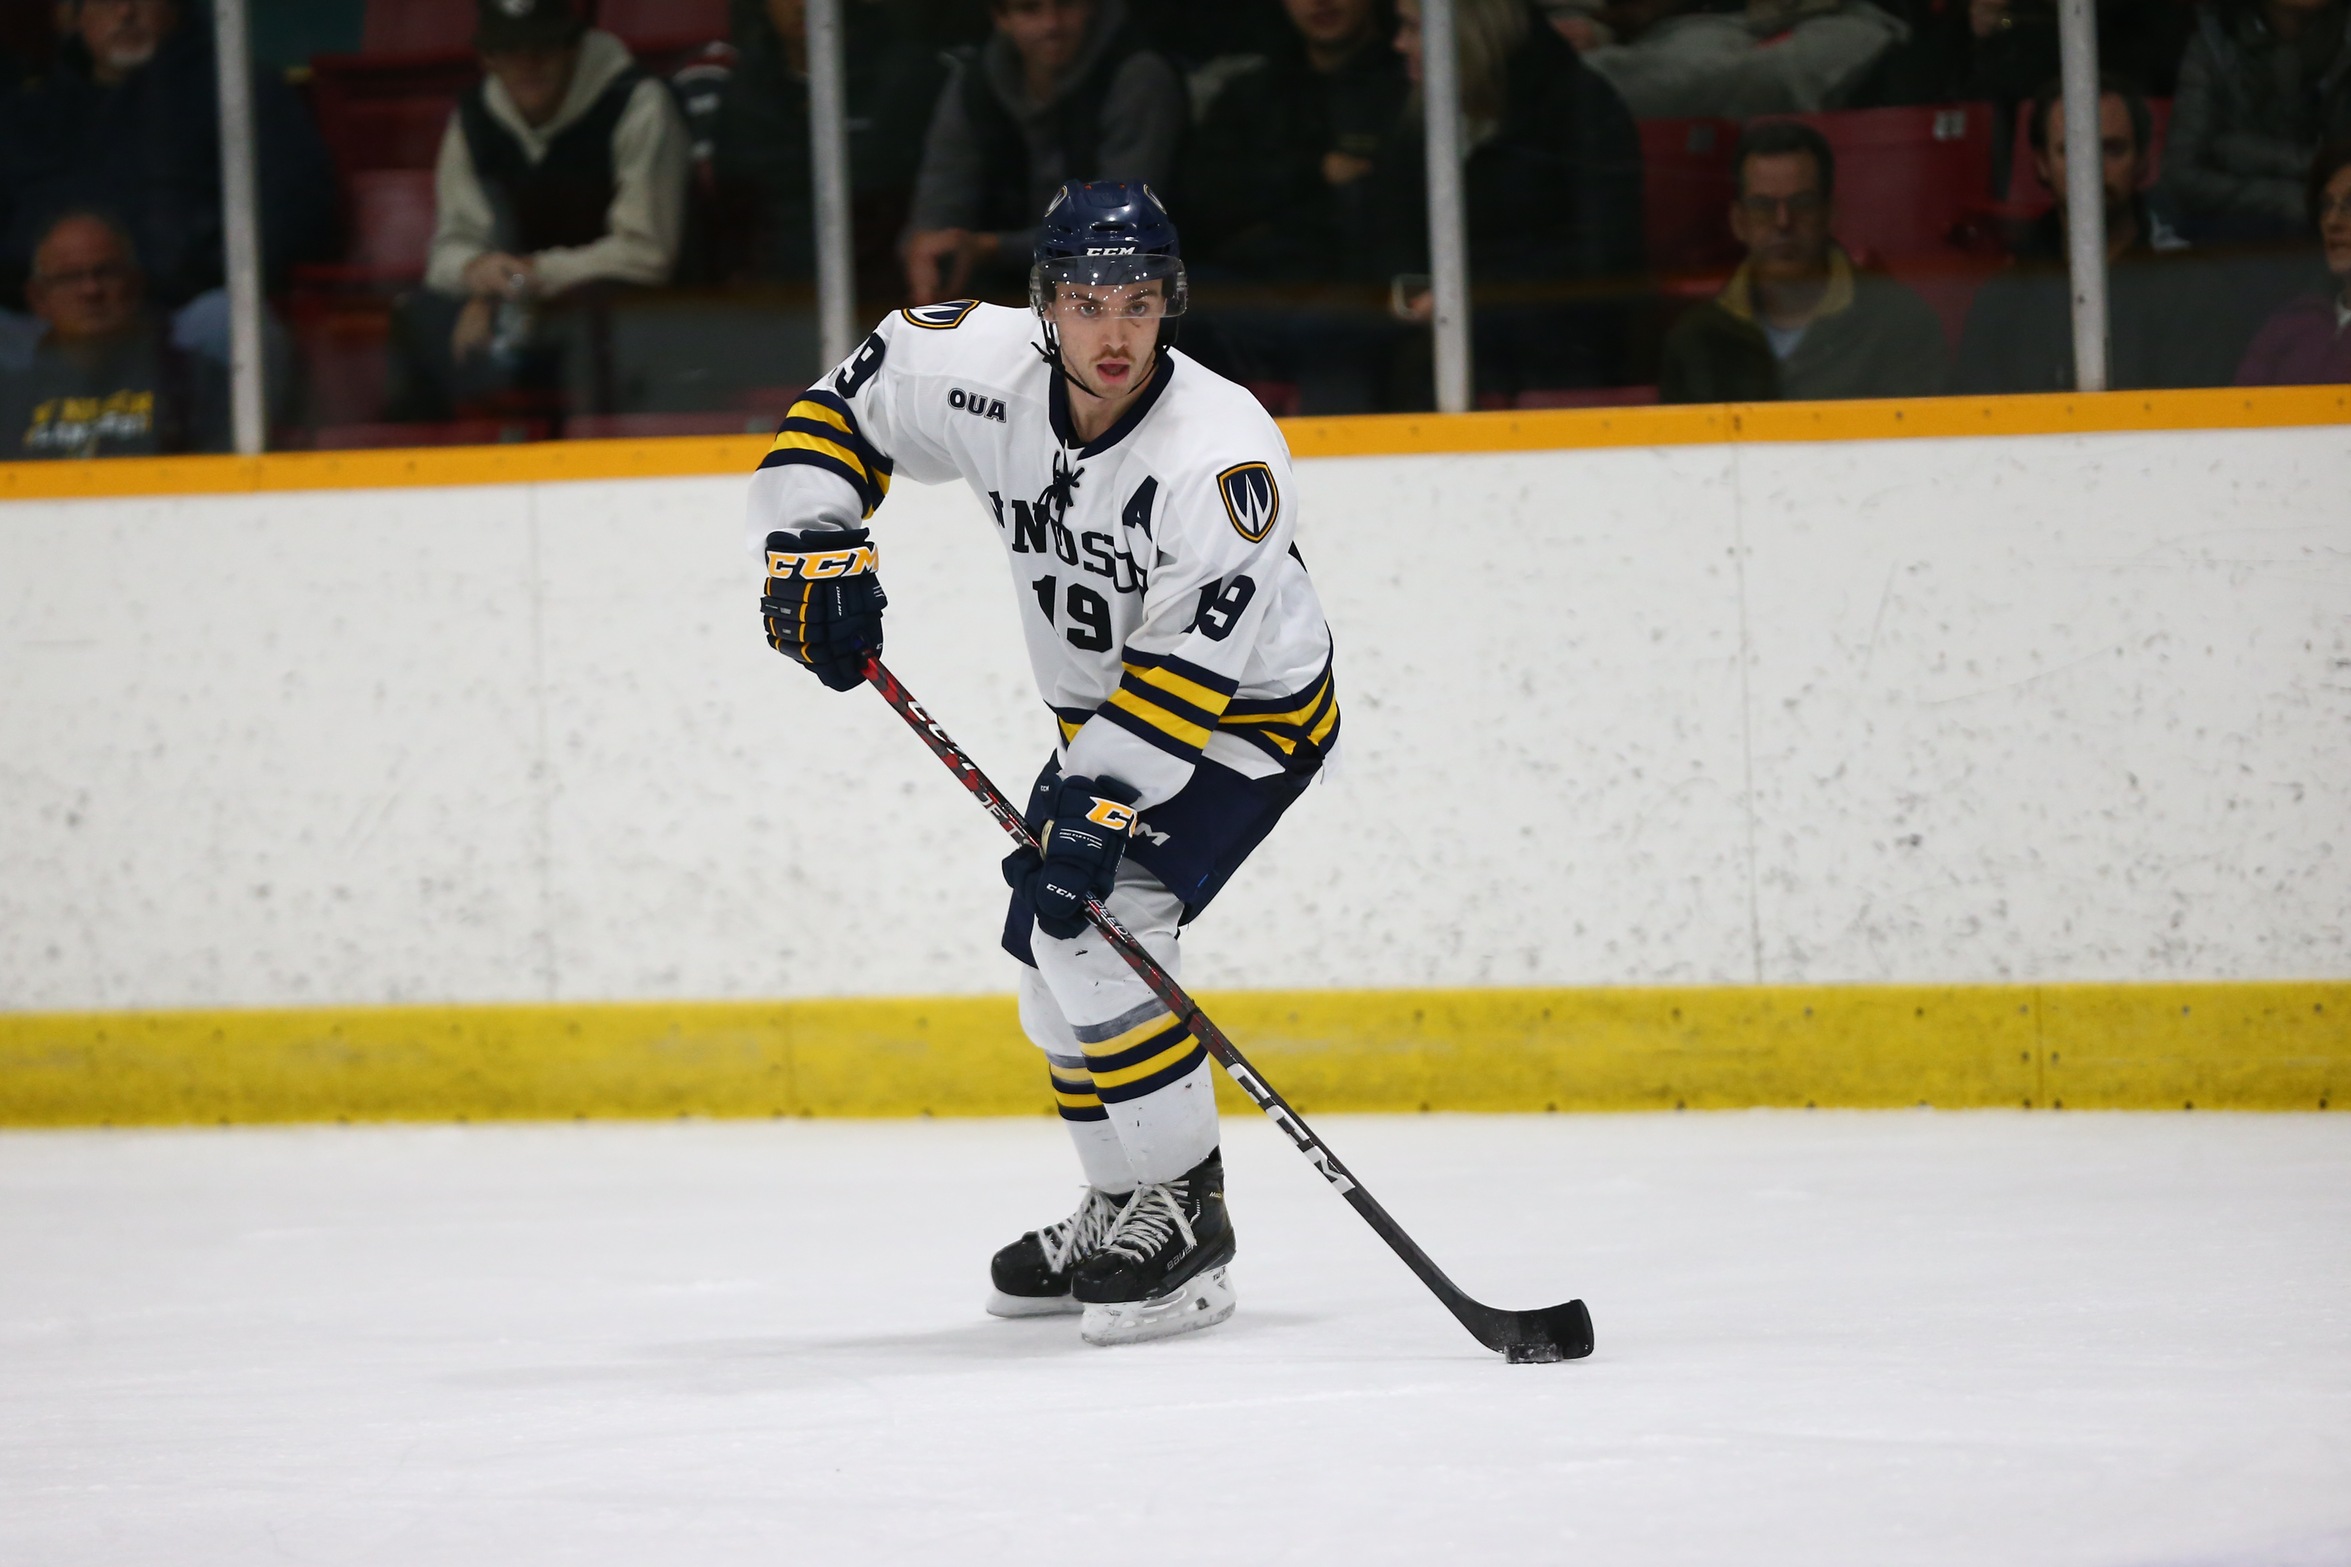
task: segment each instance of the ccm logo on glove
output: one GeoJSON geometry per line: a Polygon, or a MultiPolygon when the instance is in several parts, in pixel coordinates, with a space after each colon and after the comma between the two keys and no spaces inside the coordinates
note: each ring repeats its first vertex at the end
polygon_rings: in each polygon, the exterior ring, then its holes
{"type": "Polygon", "coordinates": [[[1137,791],[1113,778],[1063,777],[1053,788],[1049,814],[1041,834],[1043,854],[1023,849],[1006,858],[1003,867],[1006,883],[1027,894],[1039,932],[1053,939],[1070,940],[1087,929],[1086,901],[1110,897],[1127,840],[1138,827],[1137,791]]]}
{"type": "Polygon", "coordinates": [[[878,571],[878,552],[872,544],[865,544],[852,549],[837,549],[790,552],[771,550],[767,557],[769,574],[777,578],[828,579],[860,575],[878,571]]]}
{"type": "Polygon", "coordinates": [[[1139,815],[1132,807],[1111,799],[1095,798],[1084,819],[1114,832],[1133,836],[1139,815]]]}
{"type": "Polygon", "coordinates": [[[769,574],[760,603],[763,627],[770,645],[810,670],[830,689],[845,691],[862,683],[867,660],[879,656],[882,648],[882,613],[888,603],[878,581],[877,556],[866,529],[779,531],[767,535],[765,554],[769,574]]]}

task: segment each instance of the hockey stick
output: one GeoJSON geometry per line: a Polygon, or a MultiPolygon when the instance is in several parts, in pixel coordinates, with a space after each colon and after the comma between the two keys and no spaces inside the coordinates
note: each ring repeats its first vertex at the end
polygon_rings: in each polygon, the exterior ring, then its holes
{"type": "MultiPolygon", "coordinates": [[[[1588,1356],[1594,1348],[1593,1325],[1582,1300],[1532,1311],[1504,1311],[1473,1300],[1456,1287],[1187,994],[1099,900],[1087,900],[1087,917],[1162,1003],[1194,1034],[1237,1084],[1481,1344],[1515,1363],[1551,1362],[1588,1356]]],[[[1034,851],[1040,846],[1019,813],[970,758],[877,658],[867,661],[866,678],[1017,844],[1034,851]]]]}

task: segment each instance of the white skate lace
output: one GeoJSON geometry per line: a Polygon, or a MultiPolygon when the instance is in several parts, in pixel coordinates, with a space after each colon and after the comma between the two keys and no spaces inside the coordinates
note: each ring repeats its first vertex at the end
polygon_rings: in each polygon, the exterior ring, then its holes
{"type": "Polygon", "coordinates": [[[1067,1219],[1046,1226],[1037,1233],[1047,1269],[1056,1273],[1065,1271],[1077,1260],[1091,1253],[1112,1229],[1121,1211],[1118,1199],[1098,1189],[1089,1188],[1078,1209],[1067,1219]]]}
{"type": "Polygon", "coordinates": [[[1197,1243],[1183,1204],[1187,1182],[1180,1180],[1171,1183],[1143,1185],[1128,1200],[1100,1248],[1140,1263],[1162,1248],[1172,1235],[1180,1233],[1187,1249],[1197,1243]]]}

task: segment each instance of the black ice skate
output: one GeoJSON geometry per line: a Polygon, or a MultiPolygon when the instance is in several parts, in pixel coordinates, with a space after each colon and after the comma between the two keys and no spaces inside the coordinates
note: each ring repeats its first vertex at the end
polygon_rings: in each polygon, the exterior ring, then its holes
{"type": "Polygon", "coordinates": [[[1213,1326],[1230,1317],[1237,1302],[1226,1272],[1237,1246],[1225,1205],[1221,1152],[1212,1150],[1196,1167],[1171,1182],[1140,1186],[1119,1212],[1109,1235],[1073,1270],[1069,1288],[1085,1314],[1080,1336],[1097,1346],[1133,1343],[1213,1326]]]}
{"type": "Polygon", "coordinates": [[[1009,1318],[1075,1313],[1083,1308],[1071,1298],[1071,1270],[1093,1253],[1110,1231],[1128,1198],[1089,1187],[1077,1210],[1066,1219],[1025,1234],[996,1253],[991,1262],[992,1291],[985,1307],[990,1314],[1009,1318]]]}

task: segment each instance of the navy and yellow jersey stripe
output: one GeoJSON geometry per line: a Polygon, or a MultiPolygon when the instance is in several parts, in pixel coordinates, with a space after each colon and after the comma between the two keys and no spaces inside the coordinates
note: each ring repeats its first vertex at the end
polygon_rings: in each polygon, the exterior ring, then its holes
{"type": "Polygon", "coordinates": [[[1089,1121],[1106,1119],[1107,1113],[1094,1087],[1090,1074],[1083,1061],[1048,1056],[1048,1070],[1058,1113],[1064,1120],[1089,1121]]]}
{"type": "Polygon", "coordinates": [[[1179,694],[1186,686],[1196,687],[1218,704],[1212,728],[1255,745],[1292,772],[1319,766],[1336,741],[1341,721],[1329,659],[1316,679],[1296,693],[1271,698],[1238,700],[1183,673],[1198,669],[1179,660],[1129,654],[1119,690],[1101,709],[1051,707],[1063,745],[1072,744],[1083,725],[1098,713],[1167,752],[1192,761],[1207,741],[1209,707],[1179,694]]]}
{"type": "Polygon", "coordinates": [[[1100,1103],[1109,1104],[1137,1099],[1180,1080],[1206,1060],[1205,1049],[1182,1022],[1154,1000],[1108,1022],[1073,1029],[1085,1055],[1092,1091],[1100,1103]]]}
{"type": "Polygon", "coordinates": [[[1327,658],[1322,673],[1299,692],[1277,698],[1230,701],[1219,722],[1219,729],[1259,747],[1292,770],[1318,764],[1336,742],[1340,722],[1331,663],[1327,658]]]}
{"type": "Polygon", "coordinates": [[[1197,759],[1230,703],[1238,682],[1175,656],[1130,652],[1125,653],[1119,686],[1098,710],[1101,717],[1161,750],[1189,763],[1197,759]]]}
{"type": "Polygon", "coordinates": [[[894,465],[890,459],[878,453],[862,434],[848,403],[827,388],[813,387],[791,405],[769,451],[760,464],[761,470],[790,465],[814,466],[848,481],[858,493],[864,516],[870,517],[888,493],[894,465]]]}

